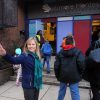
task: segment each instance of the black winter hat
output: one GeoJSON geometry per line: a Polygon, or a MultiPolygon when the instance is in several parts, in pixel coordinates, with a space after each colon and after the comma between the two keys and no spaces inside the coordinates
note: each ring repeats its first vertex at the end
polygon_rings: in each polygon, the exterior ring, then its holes
{"type": "Polygon", "coordinates": [[[71,34],[70,36],[66,36],[66,45],[71,44],[75,43],[74,42],[73,36],[71,34]]]}

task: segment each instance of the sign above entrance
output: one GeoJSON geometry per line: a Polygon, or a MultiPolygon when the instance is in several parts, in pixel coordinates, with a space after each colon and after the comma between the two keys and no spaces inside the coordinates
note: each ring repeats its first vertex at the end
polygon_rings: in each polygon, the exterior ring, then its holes
{"type": "Polygon", "coordinates": [[[28,7],[28,18],[30,19],[37,18],[41,18],[56,17],[63,17],[68,16],[83,15],[87,15],[96,14],[100,14],[100,9],[99,11],[100,7],[100,0],[99,2],[91,3],[92,2],[86,3],[76,3],[72,4],[68,5],[70,4],[66,4],[60,5],[62,4],[55,4],[57,3],[53,4],[48,4],[43,7],[43,4],[34,5],[30,4],[28,7]],[[49,11],[46,11],[47,10],[49,11]]]}

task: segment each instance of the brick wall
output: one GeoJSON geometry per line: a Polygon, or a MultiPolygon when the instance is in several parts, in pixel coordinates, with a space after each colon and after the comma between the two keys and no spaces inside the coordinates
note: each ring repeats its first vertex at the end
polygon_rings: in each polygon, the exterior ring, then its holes
{"type": "Polygon", "coordinates": [[[0,41],[7,50],[7,51],[12,52],[14,52],[14,48],[16,44],[17,45],[22,46],[24,42],[23,38],[20,37],[20,30],[23,30],[25,28],[24,15],[24,6],[22,0],[19,0],[18,5],[18,25],[16,27],[12,27],[6,28],[0,30],[0,41]]]}

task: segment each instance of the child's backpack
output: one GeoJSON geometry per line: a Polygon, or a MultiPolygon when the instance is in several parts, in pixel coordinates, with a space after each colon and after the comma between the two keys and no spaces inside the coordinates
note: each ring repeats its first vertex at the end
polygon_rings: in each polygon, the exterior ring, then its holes
{"type": "Polygon", "coordinates": [[[44,54],[51,54],[52,52],[52,48],[50,44],[49,43],[45,43],[44,45],[43,43],[42,52],[44,54]]]}

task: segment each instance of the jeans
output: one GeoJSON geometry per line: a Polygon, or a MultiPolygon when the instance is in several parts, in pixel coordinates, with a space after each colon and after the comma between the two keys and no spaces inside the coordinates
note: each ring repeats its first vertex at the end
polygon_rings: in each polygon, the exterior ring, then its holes
{"type": "MultiPolygon", "coordinates": [[[[79,92],[78,83],[74,83],[76,84],[69,84],[70,91],[72,100],[80,100],[80,96],[79,92]]],[[[60,87],[58,95],[58,99],[56,100],[64,100],[65,94],[66,94],[67,84],[61,82],[60,85],[60,87]]]]}
{"type": "Polygon", "coordinates": [[[43,67],[44,67],[46,61],[47,65],[47,73],[50,73],[50,59],[51,55],[45,54],[44,54],[43,67]]]}

